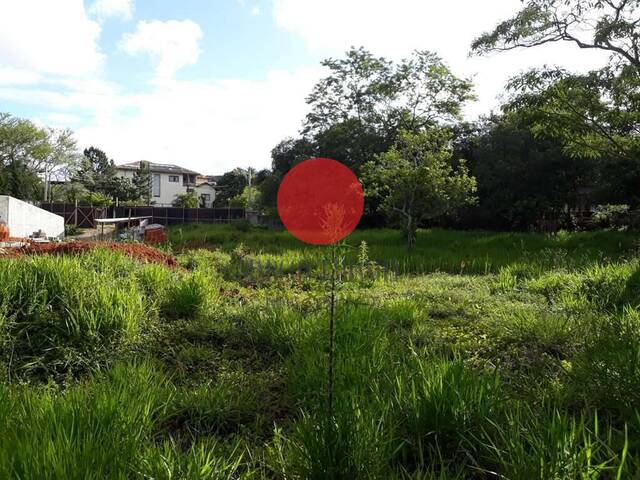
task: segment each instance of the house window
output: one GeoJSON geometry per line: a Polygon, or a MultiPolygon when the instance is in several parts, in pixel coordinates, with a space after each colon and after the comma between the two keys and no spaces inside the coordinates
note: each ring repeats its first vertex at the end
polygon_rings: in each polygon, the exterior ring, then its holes
{"type": "Polygon", "coordinates": [[[196,180],[195,175],[185,174],[183,174],[183,185],[185,186],[194,185],[196,184],[196,180]]]}
{"type": "Polygon", "coordinates": [[[174,183],[178,183],[180,181],[180,177],[177,175],[169,175],[169,182],[174,183]]]}
{"type": "Polygon", "coordinates": [[[204,201],[208,203],[211,199],[211,195],[209,194],[202,194],[201,197],[202,197],[204,201]]]}
{"type": "Polygon", "coordinates": [[[153,196],[156,197],[160,197],[161,193],[160,192],[160,174],[153,174],[152,185],[153,196]]]}

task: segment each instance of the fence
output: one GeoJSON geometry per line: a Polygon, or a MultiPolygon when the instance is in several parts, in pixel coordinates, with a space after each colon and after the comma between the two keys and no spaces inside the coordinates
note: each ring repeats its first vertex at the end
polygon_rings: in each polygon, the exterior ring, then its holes
{"type": "Polygon", "coordinates": [[[102,218],[114,218],[137,217],[143,216],[150,217],[150,222],[167,226],[171,225],[189,223],[227,223],[245,218],[245,211],[241,208],[194,208],[143,206],[117,206],[103,207],[83,206],[67,203],[43,203],[39,206],[46,210],[59,215],[65,219],[65,224],[71,224],[83,228],[96,228],[95,220],[102,218]]]}
{"type": "Polygon", "coordinates": [[[87,206],[80,206],[75,204],[65,203],[41,203],[40,208],[63,217],[66,225],[76,225],[82,228],[95,228],[95,219],[100,218],[104,218],[106,209],[101,207],[87,206]]]}

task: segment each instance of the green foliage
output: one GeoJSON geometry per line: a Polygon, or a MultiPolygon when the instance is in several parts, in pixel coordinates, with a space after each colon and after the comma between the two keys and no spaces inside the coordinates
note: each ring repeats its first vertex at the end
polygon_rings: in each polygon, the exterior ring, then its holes
{"type": "Polygon", "coordinates": [[[76,225],[70,224],[65,224],[65,236],[74,236],[80,233],[80,229],[76,225]]]}
{"type": "MultiPolygon", "coordinates": [[[[272,150],[272,177],[261,186],[265,205],[275,206],[275,195],[278,183],[290,169],[298,163],[314,156],[334,158],[360,174],[364,165],[391,148],[401,130],[416,132],[443,122],[452,122],[458,119],[462,106],[473,97],[471,81],[455,76],[441,58],[432,52],[418,51],[395,64],[382,57],[377,57],[363,48],[351,48],[343,58],[325,60],[321,64],[331,72],[316,84],[307,99],[311,111],[306,118],[302,138],[284,140],[272,150]]],[[[375,199],[367,198],[367,216],[373,216],[376,205],[375,199]]]]}
{"type": "Polygon", "coordinates": [[[217,185],[220,189],[216,194],[216,204],[220,206],[226,206],[232,199],[241,195],[248,184],[248,179],[247,172],[241,168],[235,168],[235,169],[224,174],[217,183],[217,185]]]}
{"type": "Polygon", "coordinates": [[[26,375],[58,376],[68,374],[74,375],[104,360],[104,355],[135,341],[146,318],[143,297],[132,282],[127,279],[113,278],[106,272],[86,271],[78,260],[72,258],[52,257],[36,257],[26,260],[1,260],[0,265],[0,312],[2,335],[2,357],[8,359],[6,375],[10,377],[26,375]]]}
{"type": "Polygon", "coordinates": [[[597,205],[594,210],[593,219],[600,227],[608,227],[624,225],[624,219],[628,217],[629,205],[612,205],[608,204],[606,205],[597,205]]]}
{"type": "Polygon", "coordinates": [[[502,22],[492,32],[486,33],[475,40],[472,45],[473,51],[480,54],[509,50],[520,47],[532,47],[552,42],[570,42],[581,48],[600,49],[612,54],[618,61],[627,62],[638,68],[640,64],[638,37],[635,30],[637,18],[635,14],[640,4],[638,0],[615,2],[596,0],[526,0],[522,9],[512,18],[502,22]]]}
{"type": "MultiPolygon", "coordinates": [[[[633,255],[634,235],[618,232],[545,235],[436,231],[421,232],[403,276],[384,277],[365,285],[344,280],[338,294],[336,317],[336,374],[334,416],[327,416],[327,320],[325,284],[317,281],[315,268],[298,269],[300,262],[320,261],[326,252],[303,246],[283,232],[256,230],[241,232],[231,226],[185,226],[169,230],[172,237],[220,247],[215,250],[191,250],[180,255],[181,269],[141,263],[105,249],[74,256],[0,259],[1,358],[4,373],[0,387],[0,478],[416,478],[452,480],[466,478],[634,478],[640,470],[640,453],[635,440],[640,432],[640,378],[637,261],[633,255]],[[251,268],[255,281],[245,287],[244,277],[231,275],[240,263],[251,268]],[[275,272],[256,264],[276,261],[283,267],[275,272]]],[[[404,247],[396,231],[355,231],[355,247],[342,249],[356,267],[397,257],[404,247]]]]}
{"type": "Polygon", "coordinates": [[[533,47],[552,42],[569,42],[580,48],[601,50],[611,54],[613,62],[604,68],[584,74],[571,74],[559,69],[533,70],[512,80],[511,87],[519,93],[507,108],[527,108],[531,113],[530,123],[533,133],[559,139],[564,143],[565,151],[572,156],[594,158],[633,159],[640,147],[636,135],[630,134],[637,124],[639,108],[637,93],[640,65],[636,11],[640,4],[638,0],[615,2],[596,0],[527,0],[516,16],[499,24],[494,31],[483,35],[474,41],[472,49],[479,54],[525,47],[533,47]]]}
{"type": "Polygon", "coordinates": [[[207,307],[212,301],[213,291],[209,283],[210,279],[198,272],[193,273],[193,274],[179,278],[174,278],[168,287],[165,294],[164,302],[161,308],[163,313],[170,317],[175,317],[179,318],[184,317],[193,318],[205,312],[207,307]]]}
{"type": "Polygon", "coordinates": [[[14,117],[7,113],[0,113],[0,194],[10,195],[25,200],[42,200],[43,183],[40,174],[48,179],[54,174],[63,171],[74,159],[75,143],[71,137],[71,132],[65,130],[60,132],[37,126],[29,120],[14,117]]]}
{"type": "Polygon", "coordinates": [[[198,194],[194,193],[185,193],[183,194],[178,194],[175,198],[173,202],[173,206],[175,207],[194,208],[198,208],[199,204],[198,194]]]}
{"type": "Polygon", "coordinates": [[[476,189],[475,179],[469,175],[464,160],[459,160],[455,170],[452,164],[452,152],[447,146],[450,140],[449,134],[446,130],[430,129],[420,134],[402,132],[396,144],[387,152],[365,166],[364,180],[368,195],[375,195],[382,198],[381,207],[391,219],[402,225],[409,248],[415,245],[417,228],[426,220],[438,217],[475,201],[473,194],[476,189]]]}
{"type": "Polygon", "coordinates": [[[251,187],[251,190],[247,185],[243,190],[241,194],[232,198],[229,203],[233,207],[240,207],[252,211],[259,211],[261,207],[262,203],[262,197],[261,193],[259,189],[255,187],[251,187]]]}
{"type": "Polygon", "coordinates": [[[109,206],[113,204],[114,200],[110,197],[102,193],[98,192],[87,192],[78,199],[79,204],[91,205],[101,207],[109,206]]]}
{"type": "Polygon", "coordinates": [[[145,205],[150,205],[151,201],[152,187],[152,178],[149,163],[142,161],[139,164],[139,168],[134,172],[133,181],[133,186],[135,189],[136,199],[142,199],[145,205]]]}
{"type": "Polygon", "coordinates": [[[493,116],[477,124],[460,126],[456,129],[454,141],[454,157],[469,159],[469,171],[477,180],[478,205],[463,211],[461,224],[470,227],[504,229],[517,229],[544,228],[546,218],[550,221],[550,229],[558,228],[558,220],[567,227],[572,228],[566,207],[577,208],[600,196],[606,196],[615,189],[609,187],[608,179],[612,180],[615,176],[603,173],[598,161],[584,158],[574,158],[564,153],[562,141],[534,136],[531,132],[526,110],[517,109],[501,116],[493,116]]]}

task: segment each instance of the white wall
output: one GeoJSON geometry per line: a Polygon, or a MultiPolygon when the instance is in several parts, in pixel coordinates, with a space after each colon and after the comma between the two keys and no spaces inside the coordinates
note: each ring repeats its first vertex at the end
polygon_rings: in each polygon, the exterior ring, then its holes
{"type": "Polygon", "coordinates": [[[196,186],[195,190],[199,198],[203,194],[209,194],[210,198],[208,202],[205,203],[204,208],[211,208],[212,204],[215,200],[216,196],[216,192],[214,187],[210,185],[206,184],[201,184],[196,186]]]}
{"type": "Polygon", "coordinates": [[[0,195],[0,220],[6,222],[11,237],[29,237],[39,230],[43,230],[47,237],[54,238],[64,238],[64,218],[12,197],[0,195]]]}

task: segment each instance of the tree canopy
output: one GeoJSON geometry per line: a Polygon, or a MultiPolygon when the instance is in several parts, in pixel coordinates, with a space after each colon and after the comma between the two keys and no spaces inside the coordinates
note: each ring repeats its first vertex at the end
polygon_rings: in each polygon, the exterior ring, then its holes
{"type": "Polygon", "coordinates": [[[378,195],[382,198],[381,207],[390,220],[402,227],[409,247],[415,245],[417,227],[426,220],[436,218],[475,201],[476,181],[469,173],[466,162],[460,158],[454,166],[450,132],[444,128],[432,128],[419,133],[401,132],[396,143],[389,151],[379,155],[372,161],[365,165],[363,178],[367,195],[378,195]]]}

